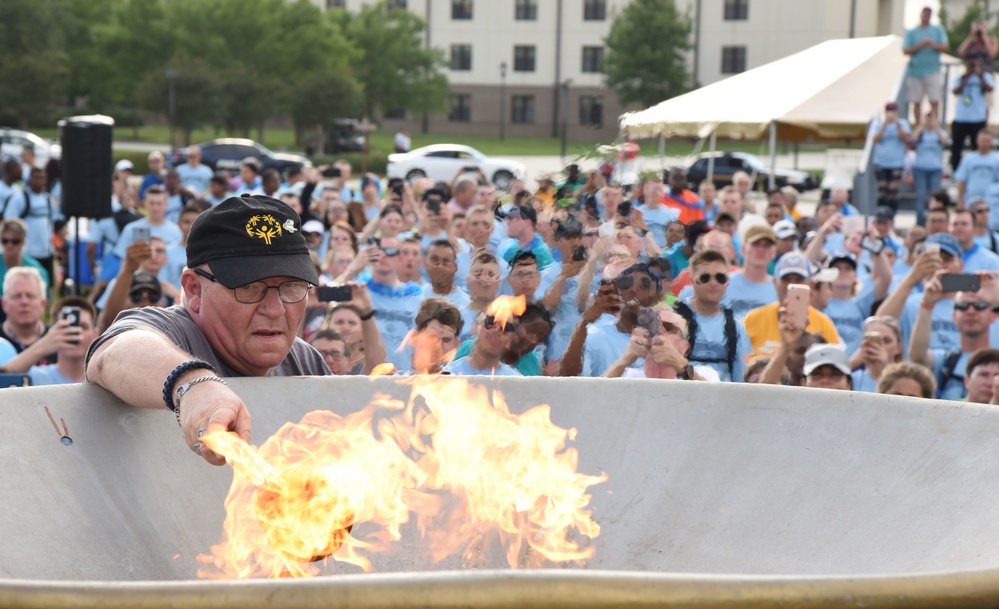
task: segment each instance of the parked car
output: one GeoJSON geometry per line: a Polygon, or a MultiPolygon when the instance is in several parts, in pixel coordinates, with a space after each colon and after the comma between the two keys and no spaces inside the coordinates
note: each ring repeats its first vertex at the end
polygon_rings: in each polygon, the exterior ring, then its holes
{"type": "Polygon", "coordinates": [[[478,169],[499,188],[506,189],[514,178],[526,179],[526,168],[524,164],[514,160],[487,156],[475,149],[467,146],[451,144],[437,144],[416,149],[406,153],[395,153],[388,156],[387,174],[389,178],[397,177],[412,181],[419,178],[427,177],[435,181],[451,182],[458,173],[466,169],[478,169]]]}
{"type": "Polygon", "coordinates": [[[355,152],[363,150],[364,142],[364,136],[356,129],[359,122],[355,119],[337,119],[327,133],[325,142],[323,144],[323,153],[328,155],[337,154],[343,152],[355,152]]]}
{"type": "MultiPolygon", "coordinates": [[[[687,170],[687,177],[691,187],[696,190],[698,184],[707,178],[709,158],[714,157],[713,183],[719,188],[732,184],[733,175],[740,170],[755,178],[753,189],[766,191],[769,184],[770,168],[754,155],[741,152],[718,152],[702,154],[687,170]]],[[[817,180],[809,173],[797,170],[778,168],[775,173],[775,183],[778,188],[790,185],[800,192],[817,188],[817,180]]]]}
{"type": "MultiPolygon", "coordinates": [[[[311,161],[303,156],[293,154],[273,152],[261,144],[249,139],[235,138],[224,138],[207,141],[197,145],[202,154],[202,162],[214,170],[227,170],[233,173],[238,171],[243,160],[248,157],[256,158],[261,163],[261,169],[270,168],[275,168],[282,172],[291,167],[307,167],[312,165],[311,161]]],[[[178,149],[173,154],[173,166],[186,162],[186,149],[178,149]]]]}
{"type": "Polygon", "coordinates": [[[0,160],[14,159],[19,160],[23,147],[27,145],[32,146],[35,153],[37,167],[44,167],[48,160],[52,158],[61,159],[61,144],[54,142],[48,141],[30,132],[0,126],[0,160]]]}

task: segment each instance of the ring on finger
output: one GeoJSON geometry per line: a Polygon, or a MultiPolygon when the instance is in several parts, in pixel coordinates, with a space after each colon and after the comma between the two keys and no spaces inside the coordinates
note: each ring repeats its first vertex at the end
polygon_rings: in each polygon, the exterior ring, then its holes
{"type": "Polygon", "coordinates": [[[199,441],[194,443],[193,447],[193,451],[197,453],[200,453],[203,447],[203,443],[199,441]]]}

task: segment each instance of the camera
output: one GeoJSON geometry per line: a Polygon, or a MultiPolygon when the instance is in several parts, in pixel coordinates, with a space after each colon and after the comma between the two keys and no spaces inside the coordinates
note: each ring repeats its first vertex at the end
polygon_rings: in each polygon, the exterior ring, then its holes
{"type": "Polygon", "coordinates": [[[342,176],[341,168],[336,167],[330,167],[325,169],[321,172],[321,176],[325,178],[338,178],[342,176]]]}
{"type": "Polygon", "coordinates": [[[321,286],[317,287],[317,296],[319,301],[324,302],[346,302],[352,300],[352,289],[350,285],[340,285],[336,286],[321,286]]]}

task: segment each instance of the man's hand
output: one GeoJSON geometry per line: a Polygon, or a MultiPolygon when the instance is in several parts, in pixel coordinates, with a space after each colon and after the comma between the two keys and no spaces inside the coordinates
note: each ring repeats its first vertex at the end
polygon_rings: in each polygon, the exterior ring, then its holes
{"type": "Polygon", "coordinates": [[[140,268],[141,263],[152,258],[152,250],[150,242],[142,240],[134,242],[127,246],[126,251],[126,256],[122,266],[131,274],[140,268]]]}
{"type": "Polygon", "coordinates": [[[560,273],[564,280],[576,276],[581,272],[587,261],[585,260],[578,261],[574,260],[570,260],[563,263],[562,269],[560,273]]]}
{"type": "Polygon", "coordinates": [[[938,252],[932,251],[925,251],[918,256],[912,267],[911,274],[917,279],[921,281],[938,273],[941,269],[942,260],[938,252]]]}
{"type": "Polygon", "coordinates": [[[581,316],[587,324],[595,322],[603,313],[615,313],[622,308],[623,302],[615,286],[601,284],[593,301],[584,311],[581,316]]]}
{"type": "Polygon", "coordinates": [[[807,325],[807,321],[804,327],[795,325],[787,314],[786,302],[778,308],[778,328],[782,345],[789,349],[793,349],[800,339],[804,332],[807,325]]]}
{"type": "Polygon", "coordinates": [[[688,364],[688,360],[683,356],[666,336],[661,335],[653,338],[648,351],[648,357],[652,359],[655,363],[671,368],[679,372],[683,370],[688,364]]]}
{"type": "Polygon", "coordinates": [[[945,271],[941,269],[935,272],[931,278],[925,281],[923,286],[924,290],[923,295],[922,302],[927,308],[931,308],[944,297],[942,290],[941,278],[945,271]]]}
{"type": "MultiPolygon", "coordinates": [[[[250,442],[251,417],[242,400],[227,386],[215,381],[208,381],[191,386],[188,392],[180,400],[180,417],[183,436],[189,447],[208,462],[214,465],[222,465],[226,463],[225,458],[215,453],[201,443],[198,439],[211,429],[219,428],[234,432],[246,442],[250,442]]],[[[187,381],[197,378],[198,374],[190,374],[185,376],[187,381]]]]}
{"type": "Polygon", "coordinates": [[[370,296],[367,285],[363,283],[349,282],[348,284],[351,288],[352,299],[343,304],[355,306],[363,314],[369,313],[372,309],[372,305],[370,296]]]}
{"type": "Polygon", "coordinates": [[[842,230],[843,216],[840,212],[836,212],[829,217],[819,230],[819,234],[825,236],[842,230]]]}
{"type": "Polygon", "coordinates": [[[976,298],[990,303],[994,306],[999,305],[999,272],[985,270],[973,273],[981,277],[981,288],[976,294],[976,298]]]}
{"type": "Polygon", "coordinates": [[[890,362],[887,350],[882,342],[865,338],[861,341],[860,349],[862,360],[870,367],[871,364],[885,365],[890,362]]]}
{"type": "Polygon", "coordinates": [[[644,328],[636,328],[632,333],[626,352],[626,357],[631,363],[639,359],[644,358],[648,355],[649,349],[649,332],[644,328]]]}
{"type": "Polygon", "coordinates": [[[69,321],[62,319],[58,319],[43,336],[38,339],[38,348],[46,354],[54,353],[64,348],[68,348],[78,344],[82,335],[82,331],[80,327],[70,325],[69,321]]]}

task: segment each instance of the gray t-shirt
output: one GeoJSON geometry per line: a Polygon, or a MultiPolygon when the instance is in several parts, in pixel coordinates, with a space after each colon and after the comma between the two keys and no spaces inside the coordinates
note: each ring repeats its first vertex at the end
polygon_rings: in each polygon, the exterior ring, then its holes
{"type": "MultiPolygon", "coordinates": [[[[146,307],[126,310],[120,313],[112,325],[91,346],[87,355],[87,364],[97,348],[106,341],[127,331],[138,329],[152,329],[164,335],[182,350],[197,358],[212,364],[222,377],[240,377],[244,375],[226,364],[211,348],[209,342],[181,305],[166,308],[146,307]]],[[[314,348],[297,336],[290,352],[283,362],[271,371],[271,376],[288,376],[331,375],[330,371],[322,357],[314,348]]],[[[141,354],[136,354],[136,358],[141,358],[141,354]]]]}

